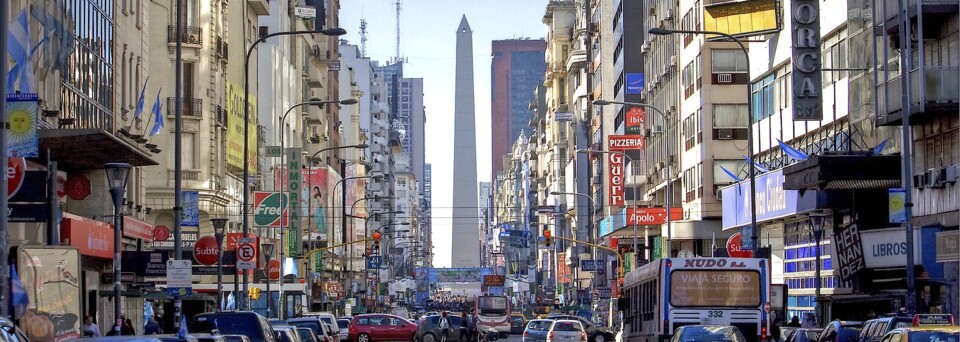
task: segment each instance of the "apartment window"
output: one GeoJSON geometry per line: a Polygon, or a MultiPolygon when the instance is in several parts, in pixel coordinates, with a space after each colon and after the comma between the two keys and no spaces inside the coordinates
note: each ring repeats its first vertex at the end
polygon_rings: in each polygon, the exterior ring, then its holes
{"type": "Polygon", "coordinates": [[[182,139],[181,144],[181,165],[184,170],[193,170],[197,169],[196,160],[196,133],[190,132],[181,132],[182,139]]]}
{"type": "Polygon", "coordinates": [[[932,66],[960,66],[960,28],[955,24],[947,29],[943,30],[939,38],[926,40],[923,42],[925,64],[932,66]]]}
{"type": "Polygon", "coordinates": [[[713,140],[740,140],[747,139],[748,135],[748,114],[747,105],[743,104],[714,104],[712,116],[713,122],[713,140]]]}
{"type": "Polygon", "coordinates": [[[960,131],[960,120],[955,116],[950,117],[946,116],[929,121],[922,125],[914,126],[914,153],[916,161],[914,169],[915,174],[925,172],[929,169],[938,169],[960,163],[960,143],[958,143],[958,131],[960,131]]]}
{"type": "Polygon", "coordinates": [[[684,201],[687,202],[692,201],[702,196],[703,189],[702,184],[702,163],[683,171],[684,197],[684,201]]]}
{"type": "Polygon", "coordinates": [[[701,88],[701,58],[699,54],[698,56],[684,67],[682,71],[682,81],[685,99],[690,96],[695,92],[695,90],[701,88]]]}
{"type": "Polygon", "coordinates": [[[121,100],[120,105],[122,109],[127,108],[128,84],[129,79],[128,68],[128,64],[126,56],[126,52],[121,59],[121,100]]]}
{"type": "Polygon", "coordinates": [[[683,134],[685,150],[690,150],[699,143],[702,143],[701,111],[701,109],[697,109],[696,111],[684,119],[683,128],[683,134]]]}
{"type": "Polygon", "coordinates": [[[838,81],[848,76],[848,72],[842,69],[847,69],[847,43],[846,39],[847,33],[847,29],[845,28],[825,38],[822,45],[822,68],[824,69],[822,73],[823,85],[825,87],[838,81]],[[838,70],[830,70],[832,69],[840,69],[838,70]]]}
{"type": "Polygon", "coordinates": [[[731,184],[736,182],[736,180],[725,172],[724,169],[741,178],[740,171],[746,169],[747,165],[746,160],[740,159],[735,160],[714,160],[713,163],[714,164],[713,171],[714,185],[719,185],[721,186],[731,184]]]}
{"type": "Polygon", "coordinates": [[[559,84],[558,88],[559,92],[558,101],[559,104],[565,104],[567,103],[566,98],[567,93],[566,84],[566,79],[561,77],[559,80],[559,84]]]}
{"type": "Polygon", "coordinates": [[[199,18],[199,0],[182,0],[184,4],[184,11],[171,11],[171,24],[176,25],[175,21],[178,14],[183,18],[183,24],[187,27],[200,27],[199,18]]]}
{"type": "Polygon", "coordinates": [[[748,73],[746,59],[741,49],[713,49],[711,53],[712,73],[748,73]]]}
{"type": "Polygon", "coordinates": [[[135,11],[136,17],[136,24],[138,28],[142,28],[143,19],[143,15],[144,11],[142,7],[143,7],[142,0],[135,0],[136,2],[136,7],[135,11]]]}
{"type": "Polygon", "coordinates": [[[752,105],[754,121],[758,122],[763,119],[771,116],[775,113],[774,96],[774,85],[775,75],[771,74],[752,84],[752,105]]]}

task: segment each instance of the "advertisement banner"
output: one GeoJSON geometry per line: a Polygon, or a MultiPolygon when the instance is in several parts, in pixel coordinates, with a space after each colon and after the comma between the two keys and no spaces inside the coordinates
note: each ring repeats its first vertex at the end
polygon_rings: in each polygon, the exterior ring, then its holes
{"type": "Polygon", "coordinates": [[[670,272],[670,302],[673,307],[701,307],[706,306],[735,307],[755,307],[761,305],[761,276],[759,272],[746,270],[702,270],[684,269],[670,272]]]}
{"type": "MultiPolygon", "coordinates": [[[[784,178],[783,169],[756,175],[756,202],[757,206],[756,215],[758,222],[766,220],[784,217],[816,208],[816,191],[806,191],[801,197],[798,190],[790,190],[784,189],[784,178]]],[[[750,181],[746,180],[721,189],[722,201],[722,228],[726,230],[750,224],[752,219],[751,203],[749,199],[750,189],[750,181]]]]}
{"type": "Polygon", "coordinates": [[[562,261],[566,259],[566,252],[562,252],[557,254],[557,260],[562,260],[557,263],[558,267],[557,274],[557,283],[568,283],[572,281],[570,270],[566,263],[562,261]]]}
{"type": "Polygon", "coordinates": [[[626,88],[625,93],[628,95],[640,95],[644,88],[644,73],[631,73],[627,72],[625,78],[626,84],[626,88]]]}
{"type": "Polygon", "coordinates": [[[26,312],[19,320],[20,326],[31,342],[49,342],[71,340],[81,338],[81,304],[80,273],[80,257],[78,249],[46,246],[29,247],[25,246],[16,249],[17,270],[29,301],[26,312]]]}
{"type": "Polygon", "coordinates": [[[607,168],[608,172],[609,188],[609,202],[611,206],[619,207],[624,206],[625,201],[624,192],[624,159],[623,155],[616,153],[608,153],[606,155],[609,163],[607,168]]]}
{"type": "MultiPolygon", "coordinates": [[[[660,207],[627,207],[627,226],[640,225],[660,225],[666,223],[667,216],[667,212],[666,208],[660,207]]],[[[683,219],[683,207],[672,207],[669,216],[672,221],[683,219]]]]}
{"type": "Polygon", "coordinates": [[[132,272],[138,276],[151,277],[166,277],[166,263],[169,258],[169,251],[122,251],[121,264],[121,270],[124,272],[132,272]]]}
{"type": "Polygon", "coordinates": [[[63,244],[73,246],[78,248],[80,253],[84,255],[110,259],[114,259],[114,248],[113,239],[114,231],[111,225],[101,222],[67,213],[65,213],[61,225],[62,234],[61,238],[63,244]]]}
{"type": "MultiPolygon", "coordinates": [[[[780,0],[748,0],[744,1],[717,1],[703,3],[703,31],[715,31],[729,34],[736,37],[746,37],[757,36],[773,32],[780,31],[782,25],[780,17],[780,0]]],[[[710,35],[707,38],[714,39],[720,36],[710,35]]]]}
{"type": "Polygon", "coordinates": [[[290,209],[286,212],[287,224],[285,227],[288,227],[286,246],[289,255],[298,255],[300,250],[302,235],[301,229],[302,217],[301,208],[303,192],[303,181],[301,163],[301,148],[286,148],[284,152],[286,155],[286,165],[284,165],[286,172],[285,187],[290,209]]]}
{"type": "Polygon", "coordinates": [[[639,150],[645,147],[643,135],[608,135],[608,151],[616,151],[639,150]]]}
{"type": "Polygon", "coordinates": [[[149,241],[153,239],[153,231],[154,227],[148,223],[129,216],[123,216],[123,236],[124,236],[136,239],[141,239],[149,241]]]}
{"type": "Polygon", "coordinates": [[[7,137],[8,137],[8,150],[7,152],[9,157],[27,157],[34,158],[38,157],[38,133],[37,129],[38,115],[38,95],[34,93],[20,93],[18,94],[7,94],[7,101],[6,105],[7,121],[9,125],[7,137]]]}
{"type": "Polygon", "coordinates": [[[904,223],[906,219],[905,200],[906,191],[902,188],[890,188],[888,191],[888,206],[889,210],[888,214],[890,223],[904,223]]]}
{"type": "Polygon", "coordinates": [[[303,188],[307,194],[301,197],[308,203],[301,206],[303,217],[307,218],[307,222],[305,225],[310,232],[317,234],[318,240],[325,241],[330,240],[328,236],[328,228],[332,223],[327,219],[332,217],[328,211],[332,207],[330,201],[332,196],[328,196],[329,191],[328,186],[336,183],[329,183],[327,168],[310,167],[305,169],[304,180],[306,184],[303,188]]]}
{"type": "Polygon", "coordinates": [[[281,198],[280,192],[274,192],[256,191],[254,194],[254,201],[253,205],[254,215],[254,225],[264,227],[280,227],[281,221],[284,217],[281,213],[281,208],[286,211],[288,203],[288,199],[285,193],[281,198]]]}
{"type": "Polygon", "coordinates": [[[440,269],[436,269],[438,282],[442,282],[446,283],[455,282],[461,283],[466,282],[481,282],[481,268],[442,268],[440,269]]]}
{"type": "MultiPolygon", "coordinates": [[[[199,233],[198,229],[190,228],[192,229],[185,229],[181,226],[181,248],[186,249],[192,249],[194,245],[199,239],[199,233]]],[[[163,240],[156,240],[151,241],[151,247],[155,250],[174,250],[174,237],[170,236],[163,240]]]]}
{"type": "Polygon", "coordinates": [[[858,273],[865,268],[865,261],[859,229],[857,223],[852,223],[836,231],[833,238],[834,251],[834,255],[833,259],[835,263],[834,267],[840,271],[841,280],[848,281],[858,273]]]}
{"type": "Polygon", "coordinates": [[[227,161],[227,166],[237,169],[243,169],[244,134],[246,129],[247,136],[248,152],[248,161],[247,166],[249,170],[256,170],[257,161],[257,133],[258,129],[257,122],[257,113],[256,98],[252,93],[248,97],[248,116],[249,120],[244,125],[244,106],[243,102],[244,94],[242,85],[238,85],[228,81],[227,84],[227,99],[226,107],[228,118],[227,122],[228,124],[226,137],[227,161]]]}
{"type": "Polygon", "coordinates": [[[625,132],[631,134],[642,134],[644,129],[645,123],[645,110],[643,107],[635,106],[630,108],[626,111],[625,120],[625,132]]]}
{"type": "Polygon", "coordinates": [[[792,41],[791,49],[792,55],[792,112],[794,121],[819,121],[823,120],[822,91],[823,87],[821,65],[820,16],[819,5],[820,1],[814,0],[790,0],[792,27],[794,31],[791,35],[792,41]]]}
{"type": "Polygon", "coordinates": [[[181,191],[182,199],[182,204],[183,206],[181,222],[181,226],[194,227],[199,227],[199,218],[200,214],[199,205],[199,191],[181,191]]]}

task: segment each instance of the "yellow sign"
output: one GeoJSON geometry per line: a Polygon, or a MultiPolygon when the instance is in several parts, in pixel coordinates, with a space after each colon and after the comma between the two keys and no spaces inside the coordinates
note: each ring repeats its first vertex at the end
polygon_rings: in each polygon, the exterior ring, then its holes
{"type": "MultiPolygon", "coordinates": [[[[781,24],[779,0],[748,0],[735,2],[719,1],[712,1],[716,4],[704,4],[703,9],[704,30],[726,33],[736,37],[750,37],[780,31],[781,24]]],[[[718,38],[712,36],[708,38],[718,38]]]]}
{"type": "Polygon", "coordinates": [[[244,127],[243,99],[244,95],[242,86],[227,82],[227,134],[226,139],[227,161],[227,166],[237,169],[243,169],[244,129],[248,130],[248,167],[252,172],[256,172],[257,160],[257,113],[256,100],[255,96],[250,95],[248,100],[249,110],[248,108],[249,120],[244,127]]]}

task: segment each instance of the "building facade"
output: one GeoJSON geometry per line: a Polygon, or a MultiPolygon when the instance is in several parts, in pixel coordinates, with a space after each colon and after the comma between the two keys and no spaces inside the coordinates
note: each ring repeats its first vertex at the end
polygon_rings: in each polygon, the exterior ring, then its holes
{"type": "Polygon", "coordinates": [[[511,145],[522,131],[529,137],[529,121],[532,117],[530,107],[533,90],[542,83],[546,66],[544,61],[545,41],[541,39],[512,39],[510,40],[492,40],[491,85],[491,133],[492,169],[491,180],[496,177],[497,172],[501,170],[501,157],[510,150],[511,145]]]}

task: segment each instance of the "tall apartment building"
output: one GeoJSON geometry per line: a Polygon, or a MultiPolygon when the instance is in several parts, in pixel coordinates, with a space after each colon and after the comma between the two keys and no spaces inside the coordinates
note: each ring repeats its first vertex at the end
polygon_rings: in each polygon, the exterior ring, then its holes
{"type": "Polygon", "coordinates": [[[492,182],[479,182],[478,186],[479,192],[478,228],[481,239],[480,251],[481,259],[480,263],[482,267],[491,267],[493,259],[491,253],[497,250],[494,245],[495,208],[493,203],[500,203],[493,199],[494,194],[492,182]]]}
{"type": "Polygon", "coordinates": [[[398,103],[395,119],[395,125],[404,132],[401,142],[404,152],[410,154],[412,170],[418,182],[423,182],[425,158],[425,128],[426,114],[423,100],[424,96],[423,78],[401,78],[399,82],[397,99],[398,103]]]}
{"type": "Polygon", "coordinates": [[[491,85],[491,134],[492,168],[491,179],[496,177],[497,172],[501,170],[501,159],[510,149],[512,144],[522,131],[530,136],[529,121],[533,116],[529,106],[532,99],[532,93],[538,85],[542,84],[546,67],[544,60],[544,53],[547,43],[542,39],[526,39],[492,40],[491,85]]]}

